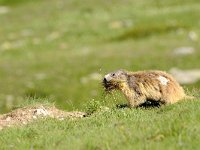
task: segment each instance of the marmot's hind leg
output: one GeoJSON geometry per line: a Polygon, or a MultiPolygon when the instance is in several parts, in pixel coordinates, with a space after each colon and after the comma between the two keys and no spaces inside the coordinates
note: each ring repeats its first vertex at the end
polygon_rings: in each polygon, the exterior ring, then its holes
{"type": "Polygon", "coordinates": [[[177,102],[173,97],[169,96],[166,97],[162,99],[161,100],[162,103],[168,105],[169,104],[173,104],[177,102]]]}

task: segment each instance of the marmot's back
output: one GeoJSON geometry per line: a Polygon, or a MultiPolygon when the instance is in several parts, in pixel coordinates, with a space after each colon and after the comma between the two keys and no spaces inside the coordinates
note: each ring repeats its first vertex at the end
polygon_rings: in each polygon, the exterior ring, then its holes
{"type": "Polygon", "coordinates": [[[134,88],[133,89],[137,94],[138,90],[140,91],[140,95],[146,95],[144,96],[148,99],[150,99],[163,102],[164,103],[174,103],[181,99],[183,99],[185,96],[184,90],[183,89],[173,77],[165,72],[161,71],[144,71],[140,72],[129,72],[128,75],[130,78],[134,78],[136,80],[129,80],[129,84],[130,88],[134,88]]]}

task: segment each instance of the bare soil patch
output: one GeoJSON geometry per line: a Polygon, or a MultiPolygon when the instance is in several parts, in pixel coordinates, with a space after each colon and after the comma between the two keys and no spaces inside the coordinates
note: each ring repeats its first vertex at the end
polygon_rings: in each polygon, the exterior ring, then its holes
{"type": "Polygon", "coordinates": [[[0,130],[6,127],[9,127],[15,125],[24,125],[29,123],[40,118],[48,118],[46,117],[55,118],[60,120],[64,120],[66,118],[81,118],[86,116],[87,114],[84,112],[80,112],[76,111],[68,112],[60,110],[53,106],[52,107],[48,106],[38,105],[36,106],[32,106],[21,108],[16,109],[11,112],[6,114],[0,115],[0,130]]]}

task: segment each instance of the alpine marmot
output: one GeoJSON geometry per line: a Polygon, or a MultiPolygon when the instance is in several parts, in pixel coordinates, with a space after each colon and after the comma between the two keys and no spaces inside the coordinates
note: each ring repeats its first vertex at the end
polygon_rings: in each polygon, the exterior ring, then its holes
{"type": "Polygon", "coordinates": [[[149,100],[151,101],[158,102],[162,104],[172,104],[177,102],[185,98],[189,98],[191,99],[192,97],[186,95],[183,89],[179,84],[171,75],[166,73],[167,72],[159,71],[148,71],[130,72],[123,70],[119,70],[112,72],[104,76],[103,82],[103,86],[104,86],[106,91],[119,90],[123,93],[128,101],[128,105],[131,107],[135,107],[139,106],[149,100]]]}

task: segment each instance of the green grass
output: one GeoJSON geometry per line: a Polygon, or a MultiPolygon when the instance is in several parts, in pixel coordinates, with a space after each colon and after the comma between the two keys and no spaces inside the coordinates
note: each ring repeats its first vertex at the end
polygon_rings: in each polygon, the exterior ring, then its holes
{"type": "MultiPolygon", "coordinates": [[[[109,149],[132,149],[133,145],[137,149],[198,149],[199,115],[198,101],[182,103],[157,109],[115,109],[114,105],[126,102],[122,95],[104,97],[101,81],[90,77],[95,73],[103,75],[108,72],[121,68],[134,71],[151,69],[168,70],[173,67],[177,67],[181,69],[190,69],[199,68],[200,60],[200,43],[189,39],[188,35],[191,31],[196,33],[200,39],[200,5],[199,0],[151,0],[147,1],[143,0],[114,0],[109,1],[93,0],[58,0],[27,1],[21,0],[0,0],[0,5],[9,7],[9,12],[5,14],[0,14],[0,112],[5,113],[19,105],[26,103],[27,99],[36,98],[42,102],[48,99],[58,107],[67,110],[82,110],[86,108],[91,114],[100,107],[99,101],[105,106],[111,107],[110,111],[97,114],[85,119],[60,121],[50,119],[39,121],[25,127],[7,129],[0,132],[0,148],[11,149],[28,149],[32,148],[41,149],[109,149]],[[181,57],[172,56],[173,49],[183,46],[196,48],[195,54],[181,57]]],[[[183,85],[190,93],[194,90],[200,88],[200,82],[190,85],[183,85]]]]}
{"type": "MultiPolygon", "coordinates": [[[[94,149],[136,149],[152,149],[159,150],[163,149],[178,150],[189,150],[187,149],[195,150],[199,149],[200,127],[200,103],[200,99],[195,101],[185,101],[172,105],[159,108],[146,109],[142,108],[134,109],[117,109],[113,107],[108,110],[102,110],[96,109],[96,112],[90,116],[85,118],[72,120],[73,119],[68,119],[61,121],[53,119],[47,119],[39,120],[31,124],[21,127],[7,128],[0,132],[0,141],[1,149],[79,149],[83,150],[94,149]]],[[[91,108],[95,109],[97,105],[87,105],[91,108]]]]}

